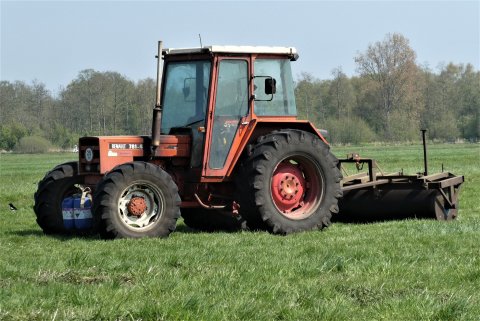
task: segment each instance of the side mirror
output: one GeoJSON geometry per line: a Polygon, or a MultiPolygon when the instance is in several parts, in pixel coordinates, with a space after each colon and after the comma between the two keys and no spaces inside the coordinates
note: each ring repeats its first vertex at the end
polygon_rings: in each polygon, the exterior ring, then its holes
{"type": "Polygon", "coordinates": [[[258,75],[251,78],[255,81],[254,85],[254,89],[256,93],[251,98],[256,101],[272,101],[276,92],[276,79],[270,76],[262,76],[258,75]],[[265,79],[262,81],[256,80],[261,78],[265,79]]]}
{"type": "Polygon", "coordinates": [[[276,93],[276,81],[274,78],[270,77],[265,79],[265,94],[270,95],[272,95],[276,93]]]}

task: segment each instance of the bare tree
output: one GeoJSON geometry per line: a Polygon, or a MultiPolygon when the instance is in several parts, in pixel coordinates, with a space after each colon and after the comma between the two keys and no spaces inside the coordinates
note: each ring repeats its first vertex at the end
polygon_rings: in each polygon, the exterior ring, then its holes
{"type": "Polygon", "coordinates": [[[391,139],[391,125],[390,123],[392,111],[400,107],[400,103],[407,92],[411,91],[414,84],[417,72],[416,59],[416,54],[409,44],[409,40],[400,34],[395,33],[393,34],[387,34],[383,41],[377,42],[368,46],[367,50],[363,53],[358,54],[354,59],[357,64],[357,71],[363,76],[370,78],[377,86],[378,93],[380,100],[380,106],[385,124],[385,134],[387,139],[391,139]]]}
{"type": "Polygon", "coordinates": [[[345,73],[343,73],[342,69],[343,68],[339,67],[332,70],[332,76],[334,77],[330,85],[329,92],[331,99],[336,111],[336,115],[337,119],[344,117],[348,118],[351,116],[351,112],[355,97],[354,96],[353,88],[348,78],[345,73]]]}

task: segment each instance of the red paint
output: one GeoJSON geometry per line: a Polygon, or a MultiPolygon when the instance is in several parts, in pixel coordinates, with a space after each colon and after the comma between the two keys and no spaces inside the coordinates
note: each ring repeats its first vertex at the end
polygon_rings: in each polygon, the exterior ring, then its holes
{"type": "Polygon", "coordinates": [[[322,179],[315,164],[309,159],[302,157],[294,157],[283,161],[279,163],[274,171],[271,182],[271,191],[272,199],[275,205],[284,216],[290,219],[303,219],[308,217],[314,212],[322,198],[322,179]]]}
{"type": "Polygon", "coordinates": [[[129,202],[127,206],[128,212],[132,215],[137,217],[141,217],[143,213],[147,210],[147,205],[145,199],[142,197],[133,197],[129,202]]]}
{"type": "Polygon", "coordinates": [[[297,166],[285,161],[279,164],[273,174],[271,185],[272,197],[276,206],[284,213],[290,213],[301,205],[300,201],[303,201],[303,196],[306,189],[306,182],[302,172],[297,166]]]}

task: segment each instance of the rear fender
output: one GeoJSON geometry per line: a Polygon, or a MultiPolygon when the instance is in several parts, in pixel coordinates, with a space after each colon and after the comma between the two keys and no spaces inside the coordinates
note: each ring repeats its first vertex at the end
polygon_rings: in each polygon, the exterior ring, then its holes
{"type": "Polygon", "coordinates": [[[244,137],[231,163],[227,172],[227,177],[231,176],[237,165],[238,161],[243,153],[248,144],[254,143],[260,136],[266,135],[274,131],[284,129],[293,129],[302,130],[313,134],[319,137],[324,143],[329,144],[321,133],[311,122],[299,120],[293,121],[279,121],[277,118],[273,120],[261,119],[252,120],[252,124],[249,125],[247,130],[249,131],[244,137]]]}

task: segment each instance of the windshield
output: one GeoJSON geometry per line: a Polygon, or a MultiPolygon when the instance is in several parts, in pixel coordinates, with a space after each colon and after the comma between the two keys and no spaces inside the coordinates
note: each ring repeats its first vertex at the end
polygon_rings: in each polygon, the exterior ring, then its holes
{"type": "Polygon", "coordinates": [[[166,64],[166,68],[162,101],[163,108],[161,130],[161,134],[168,134],[173,127],[182,127],[204,122],[208,95],[211,65],[210,61],[204,60],[199,61],[177,62],[170,62],[166,64]]]}

